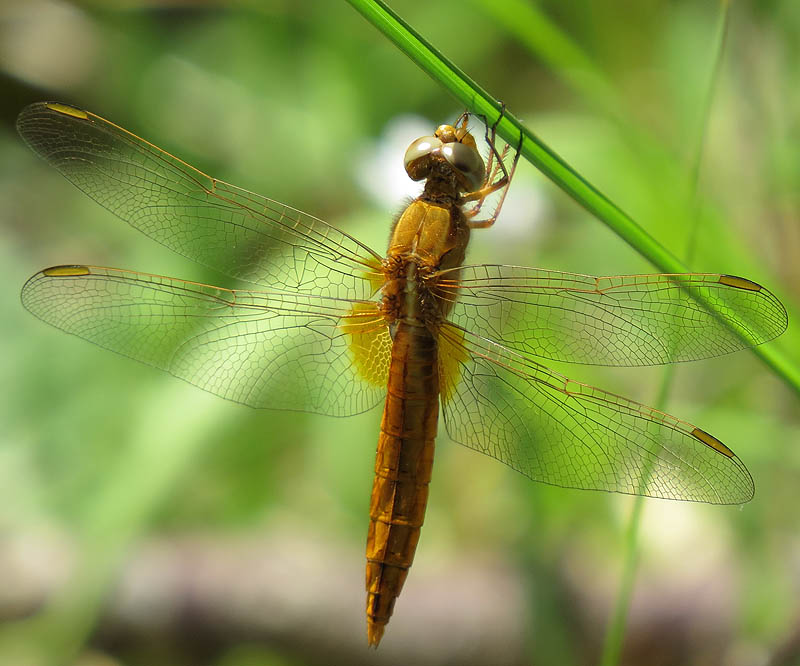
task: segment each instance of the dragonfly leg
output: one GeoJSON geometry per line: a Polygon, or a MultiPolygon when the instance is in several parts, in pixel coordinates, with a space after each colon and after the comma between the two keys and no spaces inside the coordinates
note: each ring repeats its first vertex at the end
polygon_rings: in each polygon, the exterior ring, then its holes
{"type": "Polygon", "coordinates": [[[507,148],[503,151],[502,155],[498,155],[495,147],[496,141],[496,129],[505,112],[505,103],[501,101],[501,106],[500,113],[496,121],[490,126],[485,115],[481,114],[475,114],[483,123],[485,127],[484,137],[485,141],[490,148],[486,166],[486,173],[490,175],[485,179],[484,186],[492,182],[497,175],[498,165],[502,165],[507,152],[507,148]]]}
{"type": "Polygon", "coordinates": [[[510,171],[504,163],[510,148],[507,144],[500,153],[496,146],[496,129],[505,112],[505,107],[503,103],[500,116],[491,126],[487,126],[485,137],[487,143],[490,147],[490,154],[487,163],[487,176],[484,186],[474,192],[468,193],[462,198],[462,202],[476,201],[475,205],[470,209],[463,212],[470,228],[487,228],[493,225],[497,218],[501,209],[520,156],[523,137],[521,132],[510,171]],[[499,200],[491,216],[483,220],[473,220],[479,213],[486,198],[498,190],[503,190],[499,200]],[[501,176],[497,178],[501,171],[501,176]]]}

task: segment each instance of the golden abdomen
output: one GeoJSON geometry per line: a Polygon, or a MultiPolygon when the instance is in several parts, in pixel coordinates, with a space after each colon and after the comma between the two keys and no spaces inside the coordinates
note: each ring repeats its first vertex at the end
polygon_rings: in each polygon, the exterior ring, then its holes
{"type": "Polygon", "coordinates": [[[388,622],[414,556],[424,518],[431,475],[438,416],[438,375],[436,342],[427,328],[400,321],[395,332],[387,394],[377,452],[367,545],[367,567],[366,574],[368,638],[370,645],[377,645],[388,622]]]}
{"type": "Polygon", "coordinates": [[[399,219],[393,231],[385,264],[387,281],[383,288],[385,313],[395,327],[386,399],[377,452],[367,545],[367,627],[369,644],[376,646],[380,640],[413,560],[424,518],[432,469],[439,405],[438,349],[434,333],[443,314],[421,274],[430,275],[431,271],[461,265],[469,236],[469,230],[459,209],[454,205],[436,204],[421,198],[411,203],[399,219]]]}

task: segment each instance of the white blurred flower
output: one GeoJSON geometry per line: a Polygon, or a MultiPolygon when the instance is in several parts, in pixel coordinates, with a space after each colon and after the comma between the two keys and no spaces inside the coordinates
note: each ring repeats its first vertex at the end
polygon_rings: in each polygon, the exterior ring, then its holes
{"type": "Polygon", "coordinates": [[[423,183],[411,181],[405,171],[403,157],[410,144],[420,137],[432,134],[437,125],[433,122],[419,115],[405,114],[394,117],[387,125],[381,137],[375,142],[363,148],[359,158],[355,161],[357,182],[377,205],[385,209],[397,209],[407,198],[416,198],[422,192],[423,183]]]}

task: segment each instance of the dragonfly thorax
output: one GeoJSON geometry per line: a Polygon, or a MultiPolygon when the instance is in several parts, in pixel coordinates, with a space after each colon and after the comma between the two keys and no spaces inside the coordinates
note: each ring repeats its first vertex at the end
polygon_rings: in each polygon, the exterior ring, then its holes
{"type": "Polygon", "coordinates": [[[446,166],[455,176],[460,189],[465,192],[471,192],[480,188],[485,179],[485,167],[472,136],[465,128],[458,128],[448,125],[441,125],[432,136],[422,137],[413,142],[406,151],[404,162],[409,177],[416,181],[427,179],[437,166],[446,166]]]}

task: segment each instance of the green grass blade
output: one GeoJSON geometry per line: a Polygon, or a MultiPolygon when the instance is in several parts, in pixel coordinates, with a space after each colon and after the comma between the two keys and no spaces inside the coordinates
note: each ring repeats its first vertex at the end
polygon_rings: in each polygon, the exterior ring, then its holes
{"type": "MultiPolygon", "coordinates": [[[[579,204],[608,226],[660,271],[666,273],[688,273],[687,266],[648,233],[634,220],[565,162],[565,161],[507,110],[497,126],[499,136],[514,146],[522,139],[521,154],[579,204]]],[[[428,74],[450,91],[457,100],[473,113],[483,115],[489,123],[494,123],[500,116],[501,104],[432,46],[393,12],[380,0],[347,0],[353,7],[428,74]]],[[[800,365],[774,344],[758,346],[751,350],[792,388],[800,395],[800,365]]]]}

